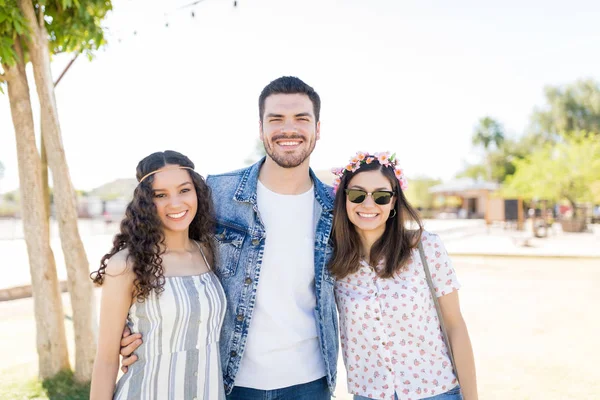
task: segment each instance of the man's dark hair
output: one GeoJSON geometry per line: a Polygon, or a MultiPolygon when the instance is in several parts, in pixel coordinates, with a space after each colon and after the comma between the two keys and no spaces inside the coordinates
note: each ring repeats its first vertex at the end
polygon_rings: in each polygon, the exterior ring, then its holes
{"type": "Polygon", "coordinates": [[[265,107],[265,101],[268,96],[276,94],[304,94],[308,96],[312,103],[315,117],[315,123],[319,121],[321,104],[319,95],[317,93],[313,88],[305,83],[297,77],[284,76],[270,82],[262,91],[259,97],[259,114],[260,122],[263,122],[264,111],[265,107]]]}

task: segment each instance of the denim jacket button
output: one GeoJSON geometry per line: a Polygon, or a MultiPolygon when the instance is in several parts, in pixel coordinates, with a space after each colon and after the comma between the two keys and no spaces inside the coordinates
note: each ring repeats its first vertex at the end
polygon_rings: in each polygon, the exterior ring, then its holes
{"type": "Polygon", "coordinates": [[[230,355],[231,357],[235,357],[237,356],[237,352],[235,351],[231,351],[230,355]]]}
{"type": "Polygon", "coordinates": [[[258,239],[253,239],[252,241],[252,245],[257,246],[260,244],[260,240],[258,239]]]}
{"type": "Polygon", "coordinates": [[[243,321],[244,317],[242,314],[238,314],[236,318],[238,322],[239,321],[243,321]]]}
{"type": "Polygon", "coordinates": [[[245,279],[245,284],[248,285],[252,283],[252,279],[248,277],[248,278],[245,279]]]}

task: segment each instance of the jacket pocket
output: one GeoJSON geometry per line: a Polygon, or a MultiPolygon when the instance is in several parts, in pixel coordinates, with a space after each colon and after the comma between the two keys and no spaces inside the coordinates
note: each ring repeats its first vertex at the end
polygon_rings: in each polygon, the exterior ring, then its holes
{"type": "Polygon", "coordinates": [[[242,246],[246,235],[244,231],[240,230],[228,225],[218,223],[215,235],[217,257],[216,258],[216,271],[218,275],[225,277],[231,276],[235,274],[242,250],[242,246]]]}

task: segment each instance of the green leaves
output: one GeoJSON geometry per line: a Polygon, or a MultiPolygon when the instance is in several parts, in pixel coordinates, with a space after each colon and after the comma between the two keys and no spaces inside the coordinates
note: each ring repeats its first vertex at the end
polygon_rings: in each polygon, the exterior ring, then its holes
{"type": "Polygon", "coordinates": [[[554,87],[545,87],[546,106],[535,110],[531,119],[531,131],[548,141],[555,141],[562,133],[584,131],[600,134],[600,84],[592,79],[577,81],[569,85],[554,87]]]}
{"type": "Polygon", "coordinates": [[[16,59],[16,53],[13,47],[14,39],[9,37],[0,37],[0,62],[11,65],[13,64],[12,60],[16,59]]]}
{"type": "Polygon", "coordinates": [[[499,148],[504,141],[504,132],[502,126],[496,121],[490,117],[487,116],[480,119],[479,123],[474,132],[472,140],[474,145],[481,145],[486,152],[491,144],[495,144],[496,148],[499,148]]]}
{"type": "MultiPolygon", "coordinates": [[[[50,50],[52,54],[67,52],[84,52],[90,57],[97,50],[105,44],[104,33],[102,23],[108,12],[112,10],[112,1],[102,0],[32,0],[35,10],[44,9],[44,24],[48,34],[50,50]]],[[[0,64],[14,65],[16,54],[12,48],[17,37],[28,35],[28,25],[15,0],[0,0],[0,64]]]]}
{"type": "Polygon", "coordinates": [[[549,143],[534,151],[523,159],[515,161],[516,170],[515,174],[507,179],[504,194],[509,196],[518,195],[528,199],[535,198],[541,198],[551,200],[558,200],[567,199],[578,202],[593,201],[600,201],[595,195],[591,188],[600,181],[600,136],[583,132],[574,132],[565,136],[564,140],[556,144],[549,143]]]}
{"type": "Polygon", "coordinates": [[[0,65],[14,65],[17,56],[14,48],[15,40],[17,40],[18,36],[26,35],[28,32],[26,22],[17,5],[15,0],[0,0],[0,65]]]}
{"type": "Polygon", "coordinates": [[[48,18],[45,25],[50,38],[51,53],[56,54],[66,52],[84,52],[90,58],[94,52],[105,44],[102,22],[108,12],[112,10],[112,5],[110,1],[88,0],[54,0],[49,3],[45,13],[48,18]]]}

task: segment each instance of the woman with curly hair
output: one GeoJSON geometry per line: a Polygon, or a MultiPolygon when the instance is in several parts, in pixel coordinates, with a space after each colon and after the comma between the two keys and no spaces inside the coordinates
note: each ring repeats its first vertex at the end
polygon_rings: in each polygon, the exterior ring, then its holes
{"type": "Polygon", "coordinates": [[[219,281],[211,270],[213,255],[212,233],[214,221],[210,191],[203,178],[194,171],[194,165],[186,156],[174,151],[152,153],[138,163],[136,174],[138,183],[109,253],[102,258],[100,268],[92,274],[93,281],[103,287],[101,304],[99,338],[91,385],[91,399],[225,399],[219,356],[219,337],[225,310],[225,296],[219,281]],[[142,333],[144,341],[136,352],[138,360],[115,385],[119,364],[120,342],[125,321],[130,331],[142,333]]]}
{"type": "Polygon", "coordinates": [[[408,183],[394,156],[386,152],[371,154],[359,152],[345,168],[336,169],[334,212],[332,236],[334,250],[329,268],[336,281],[334,290],[340,319],[341,349],[347,372],[347,385],[355,400],[379,399],[392,400],[474,400],[478,398],[473,353],[466,325],[460,310],[458,295],[459,284],[451,261],[439,236],[424,231],[419,215],[403,195],[408,183]]]}

